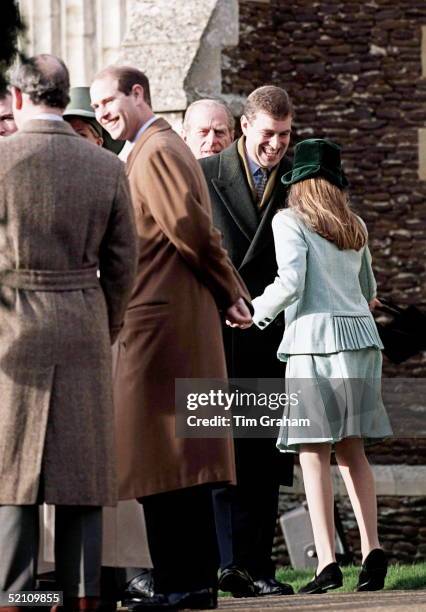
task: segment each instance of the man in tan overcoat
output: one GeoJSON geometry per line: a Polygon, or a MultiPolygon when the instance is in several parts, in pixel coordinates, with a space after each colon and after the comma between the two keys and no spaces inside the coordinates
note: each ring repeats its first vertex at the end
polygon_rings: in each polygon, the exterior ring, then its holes
{"type": "Polygon", "coordinates": [[[182,439],[175,436],[174,388],[175,378],[224,378],[226,374],[221,328],[220,311],[232,322],[245,326],[251,323],[250,313],[243,298],[249,299],[246,289],[221,246],[219,233],[212,226],[210,204],[206,183],[197,162],[184,143],[165,120],[155,117],[150,107],[149,84],[145,75],[136,69],[127,67],[109,67],[97,76],[91,87],[92,104],[98,120],[114,139],[127,139],[133,145],[127,163],[139,242],[139,261],[137,277],[119,340],[118,362],[114,385],[120,497],[124,499],[137,498],[143,500],[149,545],[154,566],[155,600],[130,601],[131,609],[136,610],[158,604],[164,609],[190,607],[207,608],[216,606],[217,562],[217,546],[212,517],[211,484],[233,481],[235,473],[231,441],[223,439],[182,439]]]}
{"type": "Polygon", "coordinates": [[[0,482],[0,606],[12,603],[9,592],[33,589],[38,543],[38,503],[45,502],[56,506],[56,564],[60,588],[65,592],[65,610],[95,609],[98,605],[102,506],[115,504],[117,497],[111,378],[111,343],[118,335],[134,278],[136,255],[134,220],[124,168],[115,156],[81,139],[61,117],[68,100],[69,80],[67,67],[54,56],[40,55],[20,63],[12,78],[13,111],[19,132],[0,143],[0,360],[0,482]]]}

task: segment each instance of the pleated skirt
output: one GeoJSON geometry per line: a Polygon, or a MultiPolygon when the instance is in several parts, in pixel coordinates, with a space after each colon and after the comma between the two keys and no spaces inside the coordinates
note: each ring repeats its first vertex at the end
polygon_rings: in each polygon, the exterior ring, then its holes
{"type": "Polygon", "coordinates": [[[380,350],[373,348],[358,349],[323,355],[306,354],[298,355],[289,355],[286,370],[286,392],[290,400],[284,411],[277,446],[281,452],[299,452],[301,444],[320,443],[335,443],[349,437],[361,437],[368,443],[392,436],[392,428],[382,400],[381,385],[382,356],[380,350]]]}

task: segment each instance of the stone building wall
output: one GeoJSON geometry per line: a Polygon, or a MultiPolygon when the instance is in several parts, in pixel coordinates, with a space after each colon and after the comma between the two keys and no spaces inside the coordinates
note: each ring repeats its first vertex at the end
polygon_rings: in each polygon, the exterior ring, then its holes
{"type": "MultiPolygon", "coordinates": [[[[424,524],[424,518],[426,511],[426,496],[378,496],[378,517],[379,537],[382,545],[388,556],[389,562],[410,563],[418,561],[424,561],[426,557],[426,528],[424,524]]],[[[347,542],[354,555],[354,562],[359,564],[361,560],[359,535],[354,515],[347,496],[336,497],[336,502],[347,542]]],[[[277,521],[273,560],[279,565],[289,565],[290,561],[287,549],[280,526],[277,521]]],[[[292,510],[305,501],[305,496],[301,494],[286,494],[280,496],[279,512],[283,513],[292,510]]]]}
{"type": "MultiPolygon", "coordinates": [[[[223,92],[232,97],[246,96],[255,87],[269,83],[286,88],[293,99],[296,114],[293,144],[306,137],[328,137],[344,146],[344,162],[351,185],[352,203],[368,224],[375,271],[380,293],[402,305],[412,303],[426,307],[426,180],[419,180],[419,130],[424,128],[426,120],[426,76],[422,72],[422,26],[426,26],[426,4],[420,0],[344,0],[294,1],[290,3],[274,0],[268,2],[241,0],[240,5],[240,34],[238,47],[226,49],[223,56],[223,92]]],[[[426,376],[426,355],[414,357],[398,367],[385,361],[384,374],[390,376],[426,376]]]]}

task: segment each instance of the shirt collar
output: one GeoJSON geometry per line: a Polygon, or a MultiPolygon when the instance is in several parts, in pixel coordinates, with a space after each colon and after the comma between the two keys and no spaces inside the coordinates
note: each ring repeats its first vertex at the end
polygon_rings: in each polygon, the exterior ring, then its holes
{"type": "Polygon", "coordinates": [[[64,121],[63,116],[52,113],[42,112],[30,118],[33,120],[39,120],[58,121],[64,121]]]}
{"type": "Polygon", "coordinates": [[[253,177],[259,169],[266,170],[268,175],[269,175],[274,168],[270,169],[266,168],[264,168],[259,165],[251,159],[248,153],[245,144],[245,140],[244,143],[244,150],[245,156],[247,160],[250,171],[253,177]]]}
{"type": "Polygon", "coordinates": [[[154,115],[140,127],[133,140],[127,140],[124,145],[118,156],[124,163],[127,159],[139,138],[158,117],[154,115]]]}
{"type": "Polygon", "coordinates": [[[130,141],[132,144],[136,144],[136,143],[140,137],[147,129],[157,118],[158,117],[154,115],[144,123],[139,129],[135,137],[130,141]]]}

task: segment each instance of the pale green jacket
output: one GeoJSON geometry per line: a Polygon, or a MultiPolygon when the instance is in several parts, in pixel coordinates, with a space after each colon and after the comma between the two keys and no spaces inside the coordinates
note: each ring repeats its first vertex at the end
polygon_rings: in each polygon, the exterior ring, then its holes
{"type": "Polygon", "coordinates": [[[359,250],[339,250],[334,244],[308,229],[291,209],[279,211],[272,221],[278,269],[278,275],[273,283],[267,286],[263,294],[253,300],[254,313],[253,320],[260,329],[264,328],[272,322],[279,313],[285,310],[285,331],[277,353],[279,359],[285,362],[290,354],[327,354],[347,350],[356,350],[369,347],[383,348],[374,320],[367,305],[376,295],[376,284],[371,265],[371,256],[367,245],[359,250]]]}

